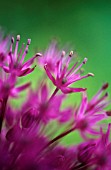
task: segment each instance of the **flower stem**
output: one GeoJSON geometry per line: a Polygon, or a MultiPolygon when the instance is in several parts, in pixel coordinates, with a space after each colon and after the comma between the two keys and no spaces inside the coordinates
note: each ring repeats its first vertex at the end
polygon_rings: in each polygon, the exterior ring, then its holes
{"type": "Polygon", "coordinates": [[[53,144],[53,143],[67,135],[72,132],[77,128],[75,127],[72,128],[60,134],[50,141],[48,144],[49,145],[53,144]]]}
{"type": "Polygon", "coordinates": [[[1,108],[0,113],[0,133],[1,133],[3,121],[5,114],[6,106],[8,98],[8,96],[3,99],[1,108]]]}
{"type": "Polygon", "coordinates": [[[56,95],[59,90],[60,89],[56,88],[53,93],[49,99],[49,101],[51,101],[55,95],[56,95]]]}

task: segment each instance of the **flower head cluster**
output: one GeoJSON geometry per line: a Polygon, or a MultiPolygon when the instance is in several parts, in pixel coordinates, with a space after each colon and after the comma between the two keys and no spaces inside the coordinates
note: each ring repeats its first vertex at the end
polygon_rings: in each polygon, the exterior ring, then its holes
{"type": "Polygon", "coordinates": [[[10,50],[7,57],[7,61],[6,65],[3,66],[4,71],[7,73],[15,73],[15,75],[19,77],[24,76],[30,73],[34,70],[35,66],[31,68],[30,67],[33,63],[35,58],[41,55],[41,54],[38,53],[33,57],[24,63],[23,63],[27,53],[28,53],[28,49],[31,42],[31,39],[28,39],[27,42],[26,46],[24,51],[23,52],[24,44],[22,44],[22,46],[19,52],[18,51],[18,47],[20,39],[20,35],[17,35],[15,48],[14,51],[14,53],[12,48],[14,43],[14,38],[12,37],[11,41],[10,50]]]}
{"type": "MultiPolygon", "coordinates": [[[[94,75],[91,73],[86,74],[88,75],[81,76],[80,71],[81,67],[86,63],[87,59],[85,58],[81,64],[77,67],[78,61],[69,69],[69,64],[73,54],[72,50],[67,56],[64,51],[60,52],[57,48],[55,43],[52,44],[46,52],[42,55],[38,53],[31,58],[24,62],[30,42],[29,38],[24,50],[24,43],[18,53],[18,47],[20,39],[19,34],[16,40],[15,49],[13,49],[14,43],[14,38],[11,39],[11,44],[8,52],[9,42],[7,38],[4,40],[0,36],[0,52],[2,48],[2,53],[0,53],[0,126],[0,170],[111,170],[111,147],[110,134],[111,124],[104,124],[100,121],[107,119],[111,114],[111,112],[106,109],[110,104],[111,102],[108,98],[108,93],[104,93],[108,87],[108,83],[103,84],[99,91],[93,96],[91,100],[88,100],[86,88],[79,88],[69,87],[72,83],[94,75]],[[31,89],[31,83],[27,82],[21,86],[17,86],[17,81],[21,76],[25,76],[35,70],[36,72],[35,66],[32,65],[38,56],[43,56],[38,59],[38,64],[44,67],[47,76],[56,88],[53,93],[51,88],[46,81],[43,80],[39,81],[35,90],[31,89]],[[60,142],[68,135],[75,131],[79,131],[83,142],[67,147],[60,142]],[[74,105],[73,100],[70,106],[63,107],[65,100],[68,96],[64,94],[71,93],[79,92],[80,91],[82,95],[82,99],[79,105],[80,106],[74,105]],[[28,92],[23,103],[17,108],[14,107],[11,102],[11,97],[15,97],[16,101],[20,92],[25,90],[27,87],[28,92]],[[2,58],[4,54],[4,58],[2,58]]],[[[75,139],[74,135],[72,139],[75,139]]]]}
{"type": "Polygon", "coordinates": [[[68,93],[77,92],[81,92],[86,90],[86,88],[72,88],[68,86],[75,82],[81,80],[90,76],[95,76],[91,73],[86,74],[88,75],[81,76],[78,72],[83,65],[86,64],[87,60],[87,58],[84,58],[83,62],[76,68],[76,67],[78,63],[78,62],[75,63],[71,69],[67,69],[69,68],[69,64],[71,59],[73,55],[73,51],[72,50],[68,56],[66,56],[65,51],[62,51],[62,53],[60,57],[59,55],[59,60],[56,62],[54,66],[56,71],[55,70],[54,75],[52,75],[51,70],[47,62],[45,63],[44,67],[47,74],[49,78],[55,86],[59,89],[64,93],[66,94],[68,93]]]}

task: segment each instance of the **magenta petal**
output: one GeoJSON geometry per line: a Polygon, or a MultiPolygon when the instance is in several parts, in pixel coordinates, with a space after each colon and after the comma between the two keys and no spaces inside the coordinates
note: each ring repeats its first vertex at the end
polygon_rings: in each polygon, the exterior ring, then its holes
{"type": "Polygon", "coordinates": [[[81,92],[86,91],[86,88],[71,88],[67,87],[65,88],[61,88],[61,91],[66,94],[69,93],[77,92],[81,92]]]}
{"type": "Polygon", "coordinates": [[[88,131],[88,132],[93,135],[99,135],[101,133],[96,130],[90,128],[86,130],[88,131]]]}
{"type": "Polygon", "coordinates": [[[20,73],[18,73],[18,77],[21,77],[26,75],[30,73],[34,70],[36,66],[32,67],[34,68],[28,68],[24,70],[20,71],[20,73]]]}
{"type": "Polygon", "coordinates": [[[48,76],[55,86],[55,79],[54,78],[47,67],[47,65],[45,65],[44,68],[48,76]]]}
{"type": "Polygon", "coordinates": [[[60,123],[65,123],[69,121],[71,119],[72,115],[72,109],[70,108],[68,108],[64,110],[59,113],[60,117],[59,115],[59,119],[60,123]]]}
{"type": "Polygon", "coordinates": [[[46,84],[42,86],[41,91],[41,101],[43,101],[43,102],[47,100],[48,94],[48,90],[46,84]]]}
{"type": "Polygon", "coordinates": [[[29,83],[27,83],[23,85],[16,88],[15,87],[16,92],[20,92],[24,90],[30,86],[31,85],[30,81],[29,83]]]}
{"type": "Polygon", "coordinates": [[[93,115],[93,117],[91,119],[92,123],[95,123],[108,117],[104,114],[99,114],[97,115],[93,115]]]}
{"type": "Polygon", "coordinates": [[[102,138],[102,142],[104,146],[107,145],[108,145],[110,138],[110,134],[111,124],[108,124],[108,127],[105,135],[102,130],[101,134],[102,138]]]}
{"type": "Polygon", "coordinates": [[[22,91],[28,88],[31,84],[32,83],[27,83],[23,85],[16,88],[12,89],[11,94],[11,96],[16,97],[17,97],[17,94],[22,91]]]}
{"type": "Polygon", "coordinates": [[[34,56],[34,57],[30,59],[24,63],[22,68],[26,68],[30,66],[32,65],[30,64],[33,64],[35,58],[37,58],[37,56],[34,56]]]}
{"type": "Polygon", "coordinates": [[[80,107],[78,111],[78,112],[77,116],[78,114],[80,117],[84,117],[83,116],[85,113],[88,103],[88,101],[87,96],[85,92],[83,92],[82,95],[82,101],[80,107]]]}
{"type": "Polygon", "coordinates": [[[4,71],[7,73],[9,73],[10,72],[9,67],[5,66],[3,66],[4,71]]]}

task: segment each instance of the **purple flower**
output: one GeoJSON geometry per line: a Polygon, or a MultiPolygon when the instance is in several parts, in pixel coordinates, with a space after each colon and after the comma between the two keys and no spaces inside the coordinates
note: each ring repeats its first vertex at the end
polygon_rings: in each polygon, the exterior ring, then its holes
{"type": "Polygon", "coordinates": [[[108,87],[108,84],[104,84],[102,87],[94,97],[88,102],[87,96],[85,92],[83,92],[82,97],[82,101],[80,107],[77,109],[76,110],[74,114],[74,121],[76,128],[80,130],[81,134],[84,137],[82,138],[86,138],[86,132],[87,132],[94,135],[99,134],[99,132],[95,129],[96,125],[96,123],[103,119],[107,118],[106,111],[104,109],[108,104],[109,106],[110,101],[107,100],[108,95],[107,94],[107,93],[101,97],[102,92],[108,87]]]}
{"type": "Polygon", "coordinates": [[[102,127],[101,130],[100,135],[101,135],[97,142],[94,154],[93,164],[96,164],[96,166],[95,170],[110,170],[111,166],[111,149],[110,134],[111,124],[109,124],[107,129],[106,133],[104,133],[102,127]]]}
{"type": "Polygon", "coordinates": [[[19,93],[27,88],[32,84],[29,82],[23,85],[16,87],[15,86],[16,80],[15,75],[12,74],[12,75],[7,76],[5,72],[3,71],[5,70],[2,70],[1,75],[2,77],[0,79],[0,98],[1,100],[6,97],[7,98],[9,96],[13,97],[17,97],[19,93]]]}
{"type": "Polygon", "coordinates": [[[24,63],[23,63],[27,53],[28,53],[28,48],[31,42],[30,38],[29,40],[28,38],[27,44],[23,53],[24,43],[22,46],[19,52],[18,51],[18,47],[20,39],[20,35],[17,35],[16,43],[14,53],[12,49],[14,43],[14,39],[12,36],[10,50],[7,57],[7,64],[3,66],[4,71],[7,73],[12,73],[19,77],[24,76],[32,72],[35,68],[35,66],[31,68],[30,67],[33,63],[36,57],[40,56],[41,54],[38,53],[33,57],[24,63]]]}
{"type": "Polygon", "coordinates": [[[56,70],[55,71],[56,65],[56,64],[60,59],[61,53],[58,49],[57,47],[57,43],[55,42],[53,42],[45,52],[43,55],[43,57],[39,57],[38,60],[38,64],[39,62],[40,66],[44,67],[45,64],[47,64],[47,66],[50,70],[51,72],[55,72],[56,70]]]}
{"type": "MultiPolygon", "coordinates": [[[[104,93],[108,86],[108,83],[105,83],[89,102],[84,88],[75,88],[69,87],[72,83],[93,75],[92,72],[82,77],[79,71],[86,62],[86,57],[81,64],[77,68],[78,61],[69,69],[69,65],[73,52],[70,52],[68,57],[63,50],[61,55],[54,42],[45,53],[43,58],[38,59],[40,65],[44,66],[46,72],[49,78],[53,83],[56,88],[53,93],[51,89],[44,80],[38,82],[38,86],[35,91],[30,88],[25,101],[21,104],[20,108],[15,108],[12,105],[11,97],[13,97],[17,100],[19,93],[29,87],[32,83],[27,83],[17,87],[17,78],[31,73],[35,67],[30,68],[36,57],[42,54],[37,54],[26,62],[23,62],[28,51],[28,47],[30,43],[29,39],[25,49],[23,52],[24,44],[18,53],[18,47],[20,37],[18,34],[14,51],[12,50],[14,43],[14,39],[13,37],[9,52],[7,51],[8,45],[8,39],[3,40],[2,36],[0,36],[0,52],[3,51],[0,55],[0,107],[0,169],[3,170],[72,170],[111,170],[111,145],[110,136],[111,124],[109,124],[107,130],[105,131],[106,126],[99,122],[111,116],[111,111],[105,111],[105,109],[111,102],[108,98],[108,93],[104,93]],[[63,108],[63,101],[69,96],[64,94],[71,93],[72,92],[82,92],[82,100],[79,106],[74,105],[75,107],[73,108],[69,106],[63,108]],[[75,131],[79,131],[84,141],[77,145],[69,146],[69,144],[66,140],[67,147],[60,143],[63,138],[75,131]],[[64,93],[62,94],[57,93],[60,89],[64,93]],[[64,123],[63,129],[61,128],[64,123]]],[[[73,139],[75,139],[74,135],[73,139]]]]}
{"type": "Polygon", "coordinates": [[[47,62],[44,66],[45,70],[47,74],[47,75],[52,82],[57,88],[58,90],[59,88],[62,92],[67,94],[68,93],[77,92],[81,92],[87,90],[84,88],[72,88],[68,86],[75,82],[81,80],[90,76],[95,76],[91,73],[88,73],[88,74],[84,76],[80,76],[80,72],[79,74],[78,72],[84,63],[85,64],[87,62],[87,58],[85,58],[81,64],[76,68],[76,67],[78,63],[78,62],[75,63],[72,68],[68,70],[69,65],[71,58],[73,54],[73,51],[70,52],[69,56],[66,57],[65,54],[65,52],[63,51],[61,56],[59,60],[57,62],[55,67],[56,71],[52,74],[50,68],[49,69],[47,62]]]}
{"type": "Polygon", "coordinates": [[[61,122],[65,122],[69,120],[71,116],[71,110],[69,108],[65,110],[60,111],[60,107],[65,96],[63,95],[57,95],[53,98],[50,99],[49,94],[49,90],[46,84],[43,85],[41,84],[36,92],[30,91],[29,96],[26,102],[23,106],[22,110],[23,116],[24,118],[24,114],[27,116],[25,118],[29,120],[31,121],[31,117],[30,120],[29,117],[30,117],[28,113],[30,112],[31,116],[36,118],[35,119],[39,124],[39,122],[43,122],[43,123],[47,124],[50,120],[57,119],[61,122]],[[70,113],[69,114],[69,115],[66,114],[70,113]],[[27,111],[27,114],[25,114],[26,113],[27,111]]]}

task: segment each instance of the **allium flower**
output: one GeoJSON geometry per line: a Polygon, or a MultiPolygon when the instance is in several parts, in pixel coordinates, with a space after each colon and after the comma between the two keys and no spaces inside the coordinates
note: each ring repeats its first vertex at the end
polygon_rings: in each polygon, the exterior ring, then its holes
{"type": "Polygon", "coordinates": [[[39,62],[40,66],[44,67],[45,64],[47,64],[47,66],[50,70],[51,72],[55,72],[56,70],[56,65],[57,63],[60,59],[61,53],[58,49],[57,47],[57,43],[55,42],[53,42],[45,52],[43,55],[43,57],[39,57],[38,60],[38,64],[39,62]]]}
{"type": "Polygon", "coordinates": [[[26,102],[23,106],[22,111],[23,115],[22,120],[23,125],[23,127],[25,123],[23,123],[25,121],[23,121],[24,119],[31,123],[32,122],[30,121],[35,119],[38,123],[38,121],[42,122],[46,124],[51,120],[57,119],[59,121],[63,123],[68,121],[71,118],[72,110],[70,107],[61,111],[60,108],[63,101],[65,97],[64,95],[57,95],[53,98],[50,98],[49,95],[49,90],[46,84],[39,86],[38,90],[36,92],[30,91],[29,97],[28,98],[26,102]]]}
{"type": "MultiPolygon", "coordinates": [[[[108,88],[108,83],[105,83],[89,102],[84,88],[74,88],[68,87],[74,82],[93,75],[92,72],[82,77],[78,71],[87,60],[86,57],[81,64],[77,68],[78,61],[73,65],[71,69],[68,68],[73,52],[70,52],[69,56],[66,56],[64,51],[60,54],[55,43],[51,45],[44,55],[44,58],[39,59],[39,64],[43,65],[49,78],[53,83],[56,88],[53,93],[45,81],[38,82],[38,88],[34,91],[30,87],[28,96],[19,108],[13,108],[11,101],[11,97],[15,97],[16,101],[20,92],[24,90],[32,84],[28,82],[21,86],[16,85],[18,77],[24,76],[32,72],[35,67],[31,68],[31,64],[33,64],[34,60],[37,56],[41,56],[40,52],[24,63],[24,59],[28,51],[28,47],[30,43],[29,39],[23,54],[22,52],[24,44],[18,53],[18,45],[20,38],[18,34],[14,52],[13,52],[12,48],[14,44],[14,39],[12,38],[9,54],[7,51],[8,45],[7,40],[3,40],[0,36],[3,49],[0,45],[0,50],[3,50],[3,55],[0,53],[0,93],[0,170],[111,170],[111,145],[110,136],[111,124],[109,124],[105,133],[103,128],[108,126],[98,123],[111,115],[111,111],[105,111],[105,107],[109,105],[111,102],[108,98],[108,94],[103,92],[108,88]],[[63,93],[82,92],[82,100],[79,106],[75,105],[74,109],[68,106],[64,108],[62,104],[64,100],[69,95],[61,94],[56,94],[60,89],[63,93]],[[71,146],[66,142],[68,146],[64,146],[60,141],[67,135],[75,131],[79,131],[84,142],[71,146]],[[62,132],[61,128],[64,123],[64,128],[62,132]],[[3,56],[5,53],[5,61],[3,56]],[[86,134],[91,134],[91,137],[86,134]]],[[[73,139],[75,139],[74,135],[73,139]]]]}
{"type": "Polygon", "coordinates": [[[14,53],[12,48],[14,43],[14,39],[12,36],[10,50],[7,57],[8,58],[7,60],[7,64],[3,66],[4,71],[8,73],[12,73],[19,77],[24,76],[30,73],[34,70],[35,66],[31,68],[29,67],[33,64],[34,60],[36,57],[41,55],[42,54],[38,53],[33,57],[24,63],[23,63],[27,53],[28,53],[28,48],[30,44],[31,40],[29,39],[28,39],[26,47],[23,53],[24,43],[22,46],[19,52],[18,51],[18,47],[20,39],[20,35],[17,35],[16,43],[14,53]]]}
{"type": "Polygon", "coordinates": [[[61,56],[59,60],[60,61],[57,61],[55,68],[56,66],[56,72],[52,75],[50,68],[49,69],[47,62],[44,66],[45,70],[47,74],[47,75],[52,82],[57,88],[58,90],[59,88],[62,92],[67,94],[68,93],[77,92],[81,92],[87,90],[84,88],[72,88],[68,86],[75,82],[81,80],[90,76],[95,76],[91,73],[88,73],[88,74],[84,76],[80,76],[80,72],[79,74],[78,72],[84,63],[85,65],[87,61],[87,58],[85,58],[81,64],[76,68],[76,64],[77,66],[78,62],[75,63],[72,68],[68,70],[69,65],[71,58],[73,54],[73,51],[70,52],[69,57],[68,55],[66,59],[65,56],[65,52],[63,51],[61,56]]]}
{"type": "Polygon", "coordinates": [[[111,124],[109,124],[107,130],[107,131],[105,134],[101,128],[101,134],[100,138],[99,138],[95,149],[94,156],[94,160],[93,160],[96,165],[96,166],[95,170],[110,170],[111,168],[111,149],[110,134],[111,124]]]}
{"type": "Polygon", "coordinates": [[[4,74],[4,70],[2,70],[1,75],[2,76],[0,80],[0,98],[1,100],[6,97],[10,96],[13,97],[17,97],[19,93],[20,92],[24,90],[28,87],[29,87],[31,83],[29,82],[23,85],[16,87],[15,86],[15,81],[16,83],[15,76],[16,75],[13,75],[7,76],[5,72],[4,74]]]}
{"type": "Polygon", "coordinates": [[[86,134],[86,132],[93,134],[98,134],[97,130],[94,129],[94,125],[101,120],[105,119],[106,117],[107,119],[106,113],[107,112],[103,109],[111,102],[107,100],[108,95],[107,94],[107,93],[101,97],[100,97],[102,93],[108,86],[108,84],[107,83],[102,86],[102,87],[98,92],[92,99],[92,100],[88,102],[87,96],[85,92],[83,92],[82,97],[82,101],[80,106],[74,114],[74,120],[76,128],[79,129],[83,137],[85,138],[86,134]]]}

